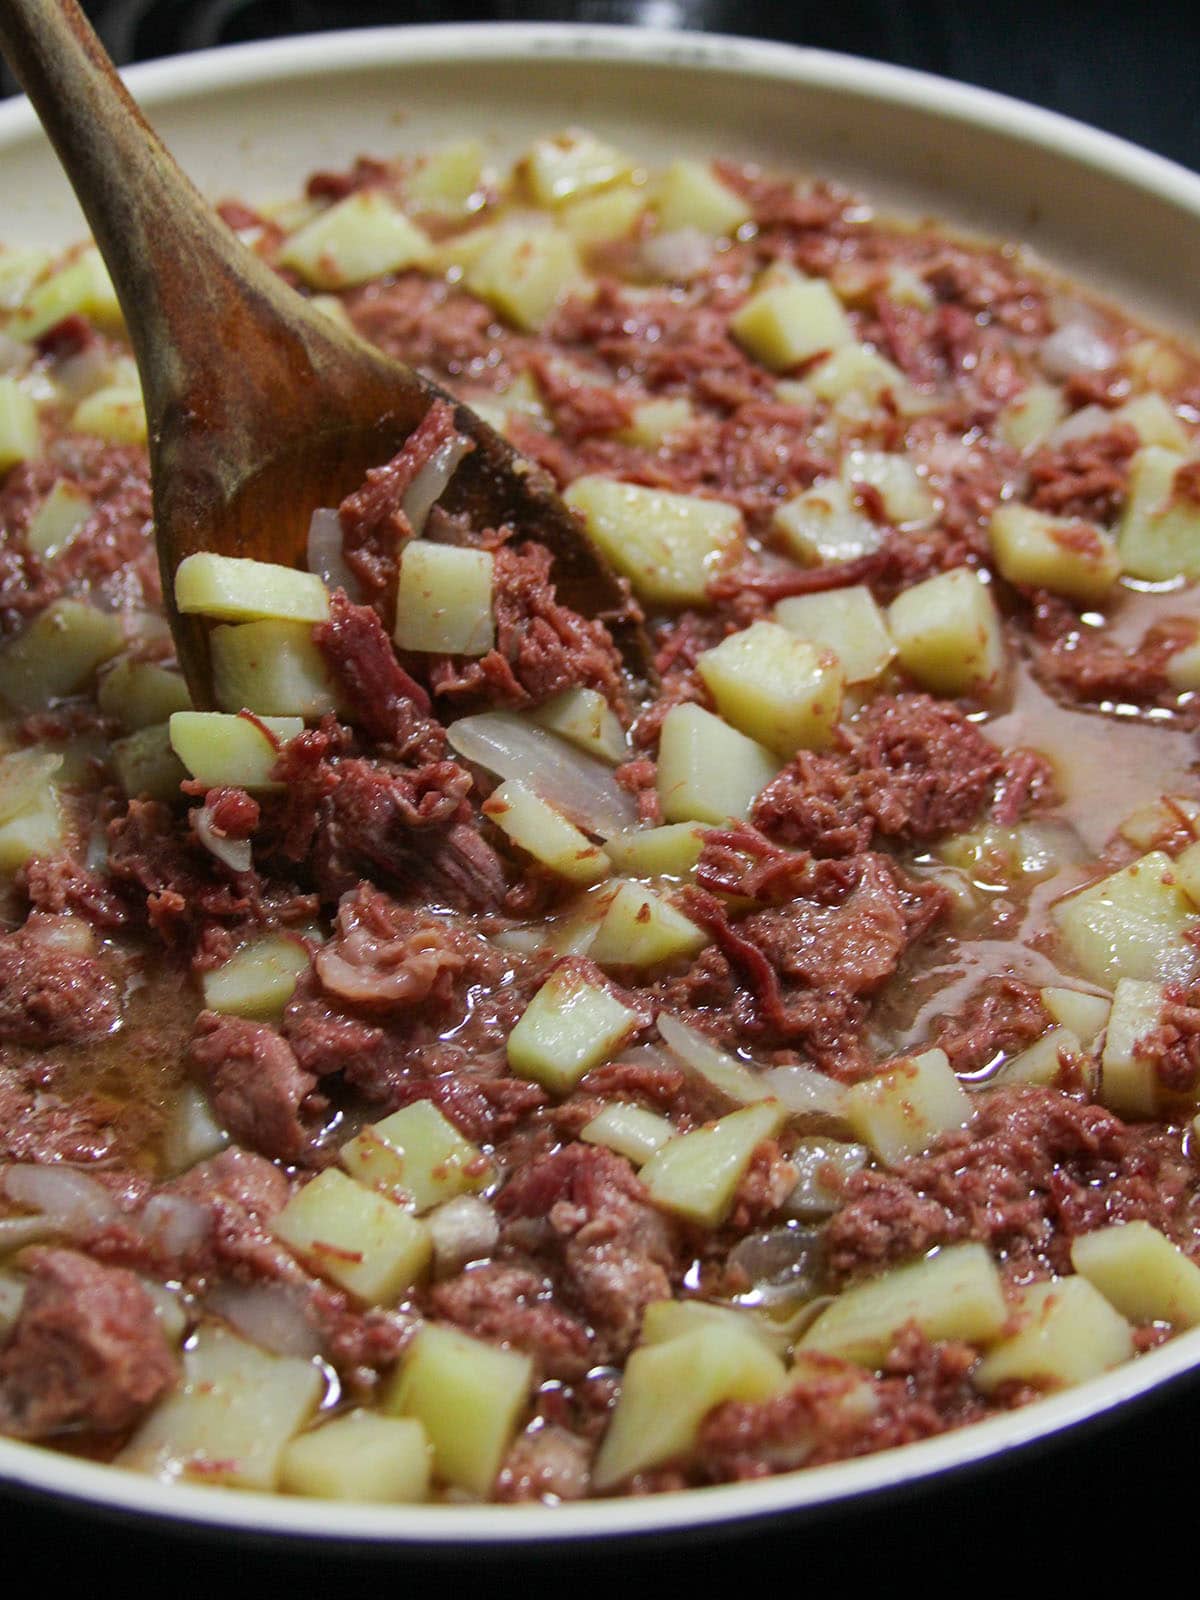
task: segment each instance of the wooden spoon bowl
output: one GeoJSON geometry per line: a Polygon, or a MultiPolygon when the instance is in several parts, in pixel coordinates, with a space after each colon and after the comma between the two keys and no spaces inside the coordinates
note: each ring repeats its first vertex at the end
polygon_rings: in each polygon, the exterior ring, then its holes
{"type": "Polygon", "coordinates": [[[550,549],[557,592],[565,605],[607,622],[631,674],[650,677],[650,650],[627,593],[543,472],[518,455],[492,428],[425,377],[383,354],[312,307],[234,236],[187,180],[139,112],[75,0],[0,0],[0,45],[31,100],[67,173],[113,279],[138,364],[147,416],[156,536],[166,606],[181,666],[197,708],[213,705],[206,624],[177,613],[173,578],[180,561],[199,550],[303,566],[312,511],[338,502],[399,449],[439,398],[455,404],[455,424],[476,446],[457,467],[439,503],[482,527],[508,524],[550,549]]]}

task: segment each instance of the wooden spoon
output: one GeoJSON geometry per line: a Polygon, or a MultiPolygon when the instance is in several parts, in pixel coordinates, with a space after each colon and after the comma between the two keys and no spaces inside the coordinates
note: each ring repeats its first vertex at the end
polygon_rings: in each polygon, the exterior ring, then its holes
{"type": "Polygon", "coordinates": [[[0,0],[0,46],[34,106],[65,168],[115,284],[138,364],[147,415],[156,535],[166,606],[182,669],[197,707],[213,705],[207,625],[174,607],[174,572],[183,558],[199,550],[302,566],[312,510],[335,505],[402,446],[437,398],[454,402],[456,427],[476,445],[456,470],[440,503],[482,527],[510,523],[551,550],[558,596],[578,612],[607,621],[629,670],[642,679],[650,675],[648,643],[639,624],[629,618],[625,591],[546,477],[468,409],[414,370],[387,357],[309,306],[227,228],[187,180],[141,115],[75,0],[0,0]]]}

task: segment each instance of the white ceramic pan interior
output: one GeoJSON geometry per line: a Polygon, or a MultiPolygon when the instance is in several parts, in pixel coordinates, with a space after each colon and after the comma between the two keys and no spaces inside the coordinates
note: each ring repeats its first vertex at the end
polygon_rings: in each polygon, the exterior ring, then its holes
{"type": "MultiPolygon", "coordinates": [[[[834,177],[862,189],[885,210],[933,218],[1023,244],[1048,264],[1187,337],[1200,336],[1200,177],[1103,134],[1001,97],[903,70],[788,46],[637,30],[518,25],[373,30],[201,53],[134,70],[129,85],[184,166],[211,197],[284,198],[315,168],[346,165],[359,153],[390,155],[470,132],[511,154],[536,134],[582,124],[650,160],[720,154],[834,177]]],[[[387,1541],[443,1547],[634,1535],[826,1507],[974,1465],[1129,1403],[1188,1371],[1200,1358],[1200,1329],[1102,1378],[1013,1413],[901,1450],[747,1485],[560,1507],[347,1506],[158,1482],[8,1441],[0,1441],[0,1480],[127,1513],[300,1537],[387,1541]]],[[[82,235],[83,221],[26,104],[0,105],[0,237],[8,243],[64,244],[82,235]]]]}

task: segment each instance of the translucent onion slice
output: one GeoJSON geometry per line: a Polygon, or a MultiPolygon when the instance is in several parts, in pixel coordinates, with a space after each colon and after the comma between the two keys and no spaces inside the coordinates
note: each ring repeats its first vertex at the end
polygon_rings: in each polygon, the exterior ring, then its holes
{"type": "Polygon", "coordinates": [[[715,1044],[703,1034],[663,1011],[658,1017],[657,1025],[661,1037],[682,1064],[731,1101],[743,1105],[770,1098],[774,1092],[767,1081],[769,1074],[760,1074],[715,1044]]]}
{"type": "Polygon", "coordinates": [[[19,1164],[6,1167],[0,1176],[5,1194],[10,1201],[36,1214],[56,1231],[73,1232],[103,1225],[116,1218],[119,1210],[107,1189],[85,1174],[64,1165],[50,1166],[19,1164]]]}
{"type": "Polygon", "coordinates": [[[712,238],[697,228],[686,226],[648,238],[641,247],[641,260],[646,270],[658,277],[668,280],[686,282],[705,273],[710,267],[715,251],[715,245],[712,238]]]}
{"type": "Polygon", "coordinates": [[[235,873],[250,872],[252,865],[251,843],[249,839],[232,839],[218,832],[214,826],[211,807],[204,805],[193,811],[193,823],[198,839],[210,853],[235,873]]]}
{"type": "Polygon", "coordinates": [[[352,602],[361,600],[361,590],[355,575],[346,562],[344,552],[344,532],[338,512],[330,508],[318,508],[312,513],[307,538],[306,563],[309,571],[318,576],[330,591],[341,588],[352,602]]]}
{"type": "Polygon", "coordinates": [[[430,511],[445,490],[458,464],[473,447],[471,441],[462,435],[454,434],[447,438],[417,472],[402,499],[402,509],[415,535],[419,536],[423,531],[430,511]]]}
{"type": "Polygon", "coordinates": [[[303,1300],[293,1287],[282,1284],[259,1284],[249,1285],[221,1282],[206,1297],[206,1308],[220,1317],[252,1344],[278,1355],[308,1359],[320,1353],[320,1337],[306,1318],[303,1300]]]}
{"type": "Polygon", "coordinates": [[[1117,352],[1090,318],[1080,315],[1064,322],[1042,342],[1039,353],[1043,368],[1053,377],[1064,379],[1077,375],[1103,372],[1112,367],[1117,358],[1117,352]]]}
{"type": "Polygon", "coordinates": [[[499,1238],[499,1223],[492,1206],[486,1201],[474,1195],[463,1194],[434,1209],[428,1217],[434,1252],[435,1269],[438,1276],[450,1276],[460,1271],[470,1262],[487,1258],[495,1251],[499,1238]]]}
{"type": "Polygon", "coordinates": [[[610,767],[516,713],[494,712],[459,719],[446,730],[449,743],[461,757],[505,779],[521,779],[541,798],[586,831],[605,839],[638,823],[638,812],[634,797],[616,783],[610,767]]]}
{"type": "Polygon", "coordinates": [[[796,1115],[817,1115],[838,1116],[844,1110],[846,1087],[814,1069],[799,1064],[770,1069],[763,1074],[762,1081],[769,1093],[796,1115]]]}

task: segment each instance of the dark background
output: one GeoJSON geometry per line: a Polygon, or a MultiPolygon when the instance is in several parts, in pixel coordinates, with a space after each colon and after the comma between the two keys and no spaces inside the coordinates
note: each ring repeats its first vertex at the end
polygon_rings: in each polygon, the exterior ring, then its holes
{"type": "MultiPolygon", "coordinates": [[[[257,1547],[232,1538],[152,1532],[0,1497],[11,1563],[24,1552],[51,1581],[147,1590],[167,1582],[171,1593],[187,1597],[252,1585],[256,1595],[382,1593],[390,1600],[554,1591],[573,1579],[618,1586],[621,1592],[724,1596],[730,1587],[804,1595],[831,1584],[851,1596],[870,1584],[889,1597],[901,1577],[916,1578],[924,1594],[974,1586],[1045,1594],[1057,1574],[1069,1573],[1073,1591],[1100,1580],[1127,1584],[1131,1562],[1138,1587],[1160,1586],[1178,1560],[1191,1571],[1200,1384],[1176,1387],[1130,1415],[946,1485],[926,1485],[902,1499],[803,1524],[771,1524],[719,1539],[698,1535],[623,1549],[478,1560],[459,1554],[432,1564],[400,1555],[307,1554],[257,1547]]],[[[413,22],[569,20],[692,28],[778,39],[882,59],[995,89],[1051,107],[1200,169],[1200,6],[1041,0],[908,0],[578,0],[573,4],[394,4],[378,0],[84,0],[110,51],[121,64],[204,47],[334,28],[413,22]]]]}

